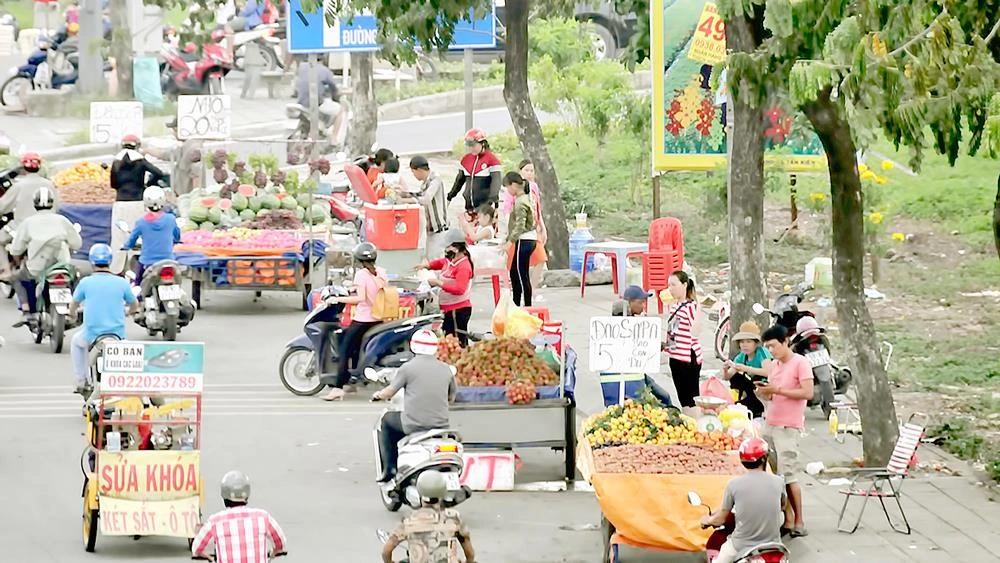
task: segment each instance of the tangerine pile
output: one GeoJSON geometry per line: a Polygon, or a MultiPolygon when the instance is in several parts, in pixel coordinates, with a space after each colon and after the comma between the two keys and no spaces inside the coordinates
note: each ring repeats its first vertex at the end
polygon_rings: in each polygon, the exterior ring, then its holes
{"type": "Polygon", "coordinates": [[[677,409],[670,407],[662,407],[629,399],[622,405],[612,405],[600,413],[589,418],[585,424],[585,432],[593,448],[597,448],[627,444],[684,444],[695,445],[718,450],[734,450],[739,446],[739,440],[722,432],[699,432],[693,419],[683,415],[677,409]]]}

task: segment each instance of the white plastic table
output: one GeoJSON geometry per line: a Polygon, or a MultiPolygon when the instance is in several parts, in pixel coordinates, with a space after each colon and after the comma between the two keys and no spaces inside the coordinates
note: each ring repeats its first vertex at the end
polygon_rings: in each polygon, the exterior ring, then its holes
{"type": "Polygon", "coordinates": [[[627,259],[632,256],[641,255],[649,250],[648,243],[643,243],[620,241],[592,242],[584,246],[583,265],[581,273],[581,298],[585,293],[586,265],[589,257],[598,254],[606,255],[611,259],[613,287],[613,293],[618,296],[627,283],[627,259]]]}

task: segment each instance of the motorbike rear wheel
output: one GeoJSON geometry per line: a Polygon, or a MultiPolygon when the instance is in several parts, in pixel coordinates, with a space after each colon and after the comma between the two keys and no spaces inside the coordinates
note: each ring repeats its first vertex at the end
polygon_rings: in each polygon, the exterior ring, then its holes
{"type": "Polygon", "coordinates": [[[287,349],[279,361],[279,378],[286,389],[297,396],[313,396],[319,393],[325,386],[320,380],[319,374],[316,373],[314,352],[308,348],[300,346],[296,346],[287,349]],[[293,362],[307,362],[304,366],[297,369],[293,362]]]}
{"type": "Polygon", "coordinates": [[[60,354],[63,348],[66,324],[66,317],[56,312],[54,307],[51,307],[49,314],[52,320],[52,330],[49,339],[51,351],[55,354],[60,354]]]}
{"type": "Polygon", "coordinates": [[[730,337],[730,324],[731,322],[730,317],[727,317],[721,321],[716,331],[714,340],[715,344],[715,354],[718,359],[724,361],[729,359],[730,337]]]}
{"type": "Polygon", "coordinates": [[[162,333],[164,341],[176,341],[178,332],[178,317],[168,315],[164,322],[164,328],[162,333]]]}

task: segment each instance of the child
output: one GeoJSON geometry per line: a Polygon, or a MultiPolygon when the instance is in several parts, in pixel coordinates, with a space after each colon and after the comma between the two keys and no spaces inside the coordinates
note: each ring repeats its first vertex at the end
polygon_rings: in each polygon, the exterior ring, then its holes
{"type": "Polygon", "coordinates": [[[493,226],[495,218],[496,212],[491,204],[485,204],[476,209],[476,223],[463,222],[462,225],[467,242],[471,244],[476,244],[482,241],[493,239],[496,234],[493,226]]]}

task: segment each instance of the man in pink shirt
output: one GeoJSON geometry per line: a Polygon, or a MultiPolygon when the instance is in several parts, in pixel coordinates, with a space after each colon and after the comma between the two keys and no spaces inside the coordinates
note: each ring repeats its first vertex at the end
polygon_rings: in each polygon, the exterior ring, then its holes
{"type": "Polygon", "coordinates": [[[772,445],[777,462],[777,471],[784,476],[788,498],[785,527],[790,528],[792,538],[808,535],[803,522],[801,490],[796,478],[799,468],[799,443],[804,427],[806,401],[813,396],[813,377],[810,363],[802,356],[794,353],[788,343],[788,331],[782,326],[776,325],[767,329],[761,337],[764,345],[774,358],[769,379],[765,382],[758,382],[757,394],[770,401],[765,414],[764,439],[772,445]]]}

